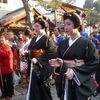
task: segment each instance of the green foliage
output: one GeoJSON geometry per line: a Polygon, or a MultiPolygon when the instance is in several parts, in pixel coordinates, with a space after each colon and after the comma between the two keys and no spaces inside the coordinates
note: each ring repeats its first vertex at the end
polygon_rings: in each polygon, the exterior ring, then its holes
{"type": "Polygon", "coordinates": [[[62,0],[49,0],[51,1],[47,0],[37,0],[42,6],[50,8],[54,8],[55,9],[61,6],[62,2],[62,0]]]}
{"type": "Polygon", "coordinates": [[[62,5],[62,0],[55,0],[51,1],[49,4],[48,2],[48,7],[51,8],[57,9],[58,8],[62,5]]]}
{"type": "Polygon", "coordinates": [[[93,0],[86,0],[84,5],[82,6],[85,8],[92,9],[93,7],[93,0]]]}
{"type": "Polygon", "coordinates": [[[41,5],[45,7],[46,7],[48,3],[46,2],[48,1],[41,0],[37,0],[39,3],[41,5]]]}
{"type": "Polygon", "coordinates": [[[93,0],[86,0],[84,5],[83,6],[84,8],[91,9],[95,9],[99,14],[100,12],[100,0],[95,0],[97,1],[93,0]]]}
{"type": "Polygon", "coordinates": [[[100,0],[96,1],[95,1],[93,5],[95,9],[99,14],[100,12],[100,0]]]}
{"type": "Polygon", "coordinates": [[[86,18],[89,24],[94,24],[100,22],[100,0],[95,1],[93,0],[86,0],[84,6],[83,7],[89,11],[87,13],[86,11],[87,17],[88,18],[86,18]]]}
{"type": "MultiPolygon", "coordinates": [[[[62,5],[63,1],[64,0],[49,0],[51,1],[47,0],[37,0],[41,5],[46,6],[49,8],[51,8],[56,9],[62,5]]],[[[77,0],[66,0],[67,3],[71,3],[71,4],[75,2],[77,0]]]]}
{"type": "Polygon", "coordinates": [[[100,22],[100,14],[96,13],[98,12],[94,10],[88,10],[87,14],[86,12],[87,16],[86,19],[89,25],[90,24],[95,24],[99,22],[100,22]]]}

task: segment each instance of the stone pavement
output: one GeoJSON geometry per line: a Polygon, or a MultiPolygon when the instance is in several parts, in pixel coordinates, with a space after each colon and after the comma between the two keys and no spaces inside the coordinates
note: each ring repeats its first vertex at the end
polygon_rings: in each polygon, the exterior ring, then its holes
{"type": "MultiPolygon", "coordinates": [[[[26,88],[22,88],[22,87],[23,86],[19,85],[15,87],[15,94],[11,100],[25,100],[26,96],[27,90],[26,88]]],[[[56,92],[54,84],[51,88],[51,92],[53,97],[53,100],[59,100],[57,97],[56,92]]],[[[98,96],[92,99],[93,100],[100,100],[100,95],[98,95],[98,96]]],[[[1,96],[1,92],[0,94],[1,96]]]]}

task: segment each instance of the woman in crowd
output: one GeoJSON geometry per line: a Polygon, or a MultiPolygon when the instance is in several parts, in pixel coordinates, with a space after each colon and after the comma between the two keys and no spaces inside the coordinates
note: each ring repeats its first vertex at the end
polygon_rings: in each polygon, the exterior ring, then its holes
{"type": "Polygon", "coordinates": [[[10,99],[13,95],[14,94],[13,79],[13,74],[12,76],[13,70],[13,53],[10,47],[6,42],[4,35],[1,33],[0,34],[0,86],[2,94],[1,98],[0,99],[0,100],[4,98],[6,99],[4,100],[10,100],[10,99]]]}
{"type": "Polygon", "coordinates": [[[94,79],[93,80],[93,75],[95,71],[96,67],[98,63],[98,59],[96,57],[95,47],[91,41],[90,40],[80,36],[80,28],[82,24],[82,20],[78,14],[74,13],[65,13],[63,17],[64,21],[65,28],[66,34],[70,36],[70,37],[61,42],[59,46],[57,51],[58,55],[58,57],[57,59],[53,59],[49,60],[50,65],[55,67],[55,74],[57,74],[56,83],[57,90],[58,96],[60,99],[61,100],[90,100],[91,98],[91,97],[96,89],[96,85],[94,79]]]}
{"type": "Polygon", "coordinates": [[[14,69],[13,76],[14,86],[18,85],[19,81],[20,81],[20,77],[16,77],[18,78],[15,77],[19,75],[20,76],[19,70],[20,72],[19,59],[19,45],[18,38],[16,35],[15,36],[13,31],[9,31],[6,33],[6,37],[8,45],[11,47],[13,54],[13,65],[14,69]]]}
{"type": "Polygon", "coordinates": [[[45,23],[43,19],[41,18],[37,18],[37,19],[34,24],[33,26],[36,33],[36,36],[32,38],[32,40],[29,46],[29,50],[31,58],[32,65],[31,67],[30,78],[28,90],[27,96],[26,100],[52,100],[51,94],[50,92],[50,88],[48,83],[48,79],[52,73],[53,72],[53,68],[49,67],[48,60],[49,60],[54,57],[55,48],[54,47],[48,36],[46,35],[45,28],[45,23]]]}
{"type": "Polygon", "coordinates": [[[28,46],[29,46],[31,40],[30,37],[30,31],[26,29],[22,34],[23,44],[19,51],[20,51],[20,69],[22,77],[22,80],[23,88],[26,87],[27,87],[28,79],[28,63],[29,59],[28,55],[24,55],[24,51],[28,50],[28,46]]]}

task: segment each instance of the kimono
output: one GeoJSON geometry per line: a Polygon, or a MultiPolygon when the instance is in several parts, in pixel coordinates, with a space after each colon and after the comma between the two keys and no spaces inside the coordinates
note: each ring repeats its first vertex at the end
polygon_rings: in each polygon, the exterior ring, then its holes
{"type": "Polygon", "coordinates": [[[21,48],[20,50],[20,70],[21,72],[26,71],[24,70],[28,68],[28,63],[27,59],[28,59],[26,55],[22,55],[21,53],[25,50],[28,50],[28,47],[30,43],[31,39],[30,39],[25,42],[24,43],[21,48]]]}
{"type": "Polygon", "coordinates": [[[22,53],[26,50],[28,50],[28,47],[30,43],[31,39],[26,39],[28,40],[24,41],[22,46],[19,51],[21,51],[19,53],[20,57],[19,55],[20,59],[20,70],[22,78],[22,81],[23,85],[21,86],[26,87],[27,87],[28,83],[27,85],[28,81],[28,70],[29,56],[27,54],[23,55],[22,53]]]}
{"type": "Polygon", "coordinates": [[[33,38],[29,46],[29,48],[31,56],[30,58],[36,58],[38,62],[35,64],[30,64],[32,65],[31,68],[30,75],[30,79],[28,91],[26,100],[52,100],[52,97],[50,92],[50,88],[48,83],[48,79],[51,75],[53,72],[53,68],[49,66],[48,61],[50,59],[55,57],[56,56],[55,53],[55,48],[50,40],[48,36],[44,35],[37,41],[35,40],[39,37],[33,37],[33,38]]]}
{"type": "Polygon", "coordinates": [[[97,87],[96,86],[93,76],[94,73],[97,65],[98,63],[98,58],[94,55],[96,55],[95,52],[95,47],[92,43],[92,42],[87,39],[83,37],[79,37],[70,47],[69,44],[69,38],[68,38],[61,42],[61,43],[58,48],[57,53],[58,53],[58,57],[64,60],[80,60],[80,59],[84,60],[84,64],[80,65],[81,66],[76,65],[76,66],[70,68],[74,71],[74,78],[72,80],[68,80],[66,76],[64,76],[64,74],[67,70],[69,67],[67,63],[63,62],[62,66],[61,66],[55,70],[57,72],[61,74],[57,76],[56,81],[56,87],[58,96],[60,99],[61,100],[80,100],[81,97],[81,100],[86,100],[93,94],[97,87]]]}

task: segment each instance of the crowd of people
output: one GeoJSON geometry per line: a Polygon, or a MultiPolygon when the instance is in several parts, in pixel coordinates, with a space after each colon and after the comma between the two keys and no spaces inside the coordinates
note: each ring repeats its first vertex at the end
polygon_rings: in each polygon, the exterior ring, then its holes
{"type": "Polygon", "coordinates": [[[83,33],[82,26],[83,24],[81,16],[74,12],[72,13],[65,12],[63,16],[64,30],[63,32],[58,26],[54,26],[52,33],[48,35],[47,28],[47,24],[46,20],[41,17],[37,17],[34,22],[33,25],[33,30],[28,29],[22,30],[24,31],[19,33],[21,34],[15,35],[13,31],[4,32],[0,32],[0,87],[2,94],[0,98],[0,100],[4,99],[6,100],[10,100],[14,94],[14,87],[17,83],[14,83],[16,79],[15,75],[19,76],[21,78],[20,81],[22,85],[23,88],[27,88],[27,93],[26,100],[53,100],[50,90],[50,87],[49,80],[51,77],[55,79],[55,83],[57,92],[57,94],[60,100],[81,100],[91,100],[91,96],[96,95],[99,91],[100,93],[100,79],[99,70],[100,72],[99,63],[100,65],[99,57],[100,53],[99,51],[100,47],[100,43],[99,36],[92,33],[89,35],[84,35],[83,33]]]}

